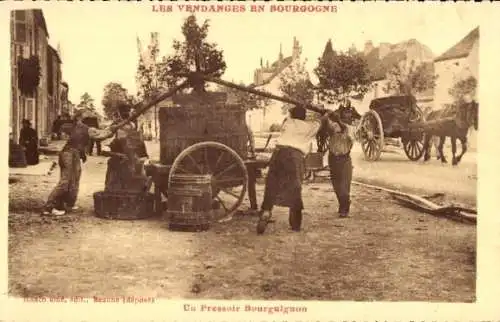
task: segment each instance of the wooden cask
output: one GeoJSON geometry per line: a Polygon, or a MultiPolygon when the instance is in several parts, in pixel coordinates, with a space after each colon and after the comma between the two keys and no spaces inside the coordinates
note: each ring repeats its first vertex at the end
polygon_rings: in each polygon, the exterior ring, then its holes
{"type": "Polygon", "coordinates": [[[212,218],[212,191],[211,189],[212,179],[211,175],[177,175],[171,178],[170,187],[168,191],[168,204],[167,217],[169,221],[169,229],[176,231],[204,231],[209,229],[212,218]]]}

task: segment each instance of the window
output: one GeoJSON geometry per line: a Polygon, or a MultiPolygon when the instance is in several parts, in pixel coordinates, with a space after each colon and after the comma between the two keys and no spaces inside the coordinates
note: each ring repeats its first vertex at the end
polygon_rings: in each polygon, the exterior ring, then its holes
{"type": "Polygon", "coordinates": [[[54,93],[54,72],[53,68],[54,66],[53,61],[54,57],[52,53],[49,50],[48,53],[47,58],[48,56],[47,63],[47,76],[48,92],[51,97],[54,93]]]}
{"type": "Polygon", "coordinates": [[[27,115],[27,119],[33,121],[31,122],[35,121],[34,118],[34,100],[32,99],[27,99],[26,102],[27,115]]]}
{"type": "Polygon", "coordinates": [[[15,10],[15,17],[16,21],[26,21],[26,11],[24,10],[15,10]]]}
{"type": "Polygon", "coordinates": [[[16,22],[15,27],[15,40],[18,42],[26,42],[27,38],[26,25],[27,24],[23,23],[16,22]]]}

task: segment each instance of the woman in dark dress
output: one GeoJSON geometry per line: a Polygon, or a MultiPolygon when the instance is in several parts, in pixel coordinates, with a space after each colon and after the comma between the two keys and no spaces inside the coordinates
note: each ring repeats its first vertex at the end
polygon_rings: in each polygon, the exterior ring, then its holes
{"type": "Polygon", "coordinates": [[[25,149],[26,160],[28,165],[35,165],[39,163],[38,139],[37,132],[31,126],[31,122],[25,119],[23,122],[23,126],[20,132],[19,144],[25,149]]]}

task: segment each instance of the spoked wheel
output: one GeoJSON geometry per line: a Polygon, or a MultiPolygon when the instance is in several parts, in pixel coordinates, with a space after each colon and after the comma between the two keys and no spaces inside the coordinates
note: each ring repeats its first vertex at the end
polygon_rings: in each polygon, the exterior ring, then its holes
{"type": "Polygon", "coordinates": [[[375,161],[379,159],[384,145],[384,134],[381,120],[378,114],[374,111],[370,110],[363,116],[361,122],[358,135],[364,154],[366,160],[371,161],[375,161]]]}
{"type": "Polygon", "coordinates": [[[214,209],[215,219],[219,221],[229,220],[231,216],[238,208],[241,204],[245,196],[247,185],[248,175],[246,167],[240,156],[232,149],[221,143],[208,141],[195,144],[182,151],[174,161],[170,170],[169,177],[169,185],[175,175],[204,175],[208,174],[212,175],[212,180],[211,184],[212,192],[212,196],[219,209],[214,209]]]}
{"type": "Polygon", "coordinates": [[[403,143],[404,151],[408,158],[412,161],[417,161],[423,156],[424,152],[424,146],[423,141],[415,138],[413,138],[409,140],[405,140],[403,143]]]}

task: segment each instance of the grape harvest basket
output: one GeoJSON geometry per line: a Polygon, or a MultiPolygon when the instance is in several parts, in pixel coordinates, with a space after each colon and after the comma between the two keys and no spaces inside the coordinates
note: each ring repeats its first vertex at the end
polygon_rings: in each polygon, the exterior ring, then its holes
{"type": "Polygon", "coordinates": [[[154,206],[154,195],[150,193],[139,194],[135,192],[116,192],[100,191],[93,194],[95,212],[97,217],[107,219],[131,220],[148,218],[155,215],[154,206]]]}

